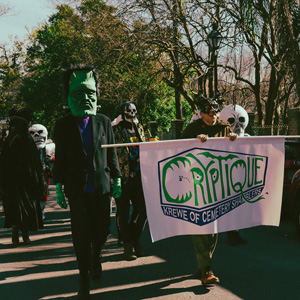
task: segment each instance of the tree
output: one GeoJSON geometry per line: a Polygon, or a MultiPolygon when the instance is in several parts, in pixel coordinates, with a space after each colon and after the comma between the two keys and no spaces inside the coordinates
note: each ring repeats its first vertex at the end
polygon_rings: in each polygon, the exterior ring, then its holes
{"type": "MultiPolygon", "coordinates": [[[[218,0],[196,1],[165,0],[159,1],[146,0],[142,1],[127,0],[118,8],[126,20],[140,21],[145,32],[143,41],[152,51],[153,58],[160,64],[162,77],[170,87],[179,92],[184,99],[190,104],[192,109],[196,107],[202,95],[207,96],[211,85],[211,57],[205,53],[207,49],[207,35],[210,30],[210,23],[218,24],[224,38],[222,44],[219,61],[219,76],[222,80],[227,78],[222,72],[233,72],[235,84],[240,82],[239,87],[253,92],[259,123],[272,124],[275,115],[278,107],[288,100],[295,82],[287,65],[287,58],[288,46],[279,48],[279,41],[277,33],[279,26],[287,23],[288,18],[279,18],[279,0],[258,0],[228,1],[218,0]],[[239,53],[241,60],[237,65],[232,59],[235,52],[239,53]],[[248,61],[242,59],[246,55],[242,53],[252,54],[248,61]],[[179,34],[174,34],[174,21],[176,17],[176,30],[179,34]],[[266,90],[262,80],[269,80],[266,90]],[[289,85],[290,88],[284,88],[282,84],[289,85]],[[251,68],[253,75],[246,71],[251,68]],[[175,44],[173,36],[177,36],[175,44]],[[180,81],[175,79],[181,77],[180,81]]],[[[291,5],[297,1],[293,0],[289,2],[290,13],[296,13],[300,7],[291,5]]],[[[220,88],[224,96],[229,95],[225,88],[225,80],[220,88]]],[[[293,18],[293,27],[295,33],[295,25],[297,18],[293,18]]],[[[285,36],[289,32],[285,30],[285,36]]]]}
{"type": "Polygon", "coordinates": [[[0,54],[1,52],[0,61],[0,119],[4,119],[8,117],[9,110],[16,105],[20,105],[18,97],[18,92],[21,82],[22,59],[23,59],[22,47],[21,43],[16,42],[11,50],[8,50],[6,45],[0,45],[0,54]]]}
{"type": "Polygon", "coordinates": [[[209,65],[208,56],[204,54],[203,47],[207,49],[207,44],[206,39],[208,28],[209,18],[203,18],[204,12],[204,6],[193,1],[180,1],[176,0],[164,1],[138,1],[132,0],[130,1],[124,1],[123,5],[119,5],[119,14],[127,21],[132,20],[131,26],[133,27],[136,22],[140,22],[144,35],[138,35],[142,40],[143,44],[147,46],[149,50],[149,54],[160,66],[160,73],[164,81],[184,98],[190,105],[192,109],[196,108],[201,95],[208,95],[207,85],[208,79],[206,71],[209,65]],[[198,18],[192,18],[196,16],[201,16],[198,18]]]}
{"type": "Polygon", "coordinates": [[[284,18],[280,18],[279,10],[279,1],[274,0],[270,1],[250,1],[231,2],[230,6],[222,3],[221,8],[225,10],[231,19],[234,36],[230,47],[236,51],[243,51],[245,41],[253,56],[252,63],[249,67],[254,69],[254,73],[253,78],[246,76],[243,70],[246,65],[241,65],[239,69],[227,62],[223,67],[228,70],[234,73],[237,81],[241,81],[248,85],[255,95],[256,107],[260,125],[264,120],[267,125],[272,125],[274,120],[279,121],[279,119],[276,115],[279,107],[283,102],[288,100],[295,82],[291,77],[291,73],[287,65],[288,44],[283,43],[279,37],[279,33],[287,35],[287,31],[282,29],[286,26],[284,18]],[[263,89],[266,85],[262,83],[268,79],[267,89],[263,89]],[[282,84],[290,86],[286,89],[282,84]]]}
{"type": "Polygon", "coordinates": [[[104,1],[96,0],[84,0],[74,8],[67,5],[57,5],[57,12],[51,16],[48,21],[31,35],[31,43],[27,50],[27,57],[25,65],[26,75],[23,80],[23,84],[19,94],[21,98],[30,107],[36,111],[37,121],[46,125],[51,130],[56,119],[62,115],[62,109],[63,105],[61,87],[61,67],[67,66],[73,63],[93,64],[100,72],[100,97],[101,111],[106,114],[112,119],[118,115],[118,107],[123,101],[130,100],[136,102],[140,113],[140,122],[148,121],[147,109],[161,97],[167,95],[160,80],[156,75],[157,67],[151,60],[147,59],[145,48],[141,46],[133,36],[138,33],[128,31],[127,25],[115,16],[116,8],[105,5],[104,1]]]}
{"type": "Polygon", "coordinates": [[[1,4],[0,5],[0,17],[1,17],[8,14],[12,9],[9,5],[1,4]]]}

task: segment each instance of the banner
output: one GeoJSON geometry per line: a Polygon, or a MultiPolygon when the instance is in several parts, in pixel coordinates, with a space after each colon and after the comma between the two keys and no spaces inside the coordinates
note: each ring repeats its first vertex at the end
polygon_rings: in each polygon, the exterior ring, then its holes
{"type": "Polygon", "coordinates": [[[284,138],[272,137],[266,137],[262,139],[258,137],[238,137],[236,141],[232,142],[227,138],[209,138],[207,142],[201,143],[199,139],[179,140],[160,142],[140,143],[140,157],[142,180],[147,211],[148,220],[153,242],[166,238],[178,235],[199,234],[208,234],[246,228],[261,225],[279,226],[281,210],[284,168],[284,138]]]}

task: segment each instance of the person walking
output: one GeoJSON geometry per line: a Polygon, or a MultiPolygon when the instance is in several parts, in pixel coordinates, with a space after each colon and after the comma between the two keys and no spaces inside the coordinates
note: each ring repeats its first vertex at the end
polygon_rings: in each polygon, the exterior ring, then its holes
{"type": "MultiPolygon", "coordinates": [[[[140,241],[140,237],[144,229],[147,219],[146,208],[142,185],[139,158],[139,147],[135,145],[132,146],[118,147],[117,150],[120,168],[122,175],[122,192],[121,197],[116,199],[117,208],[116,219],[117,226],[119,229],[120,238],[122,239],[124,250],[124,258],[128,261],[133,260],[144,255],[140,241]],[[130,215],[130,204],[132,204],[132,211],[130,215]]],[[[138,122],[137,115],[137,110],[135,105],[132,101],[127,101],[122,103],[119,109],[120,114],[112,123],[116,144],[138,142],[145,142],[145,136],[143,126],[138,122]]]]}
{"type": "MultiPolygon", "coordinates": [[[[228,137],[233,142],[236,138],[238,134],[232,133],[229,123],[218,120],[220,109],[219,105],[215,99],[204,99],[200,111],[201,118],[196,120],[188,125],[183,132],[182,138],[199,138],[201,142],[207,141],[208,137],[228,137]]],[[[205,284],[213,284],[219,282],[219,278],[215,276],[212,270],[212,258],[217,242],[218,234],[213,234],[193,235],[192,237],[200,274],[202,282],[205,284]]]]}
{"type": "Polygon", "coordinates": [[[90,299],[89,282],[89,275],[94,281],[102,278],[102,270],[100,252],[106,241],[110,231],[110,199],[111,177],[114,181],[113,196],[117,198],[121,195],[121,174],[119,169],[118,160],[115,148],[101,148],[102,145],[114,144],[114,138],[110,119],[104,115],[97,113],[98,79],[97,69],[87,66],[74,66],[63,70],[64,95],[69,107],[71,114],[57,121],[55,125],[54,138],[56,145],[55,151],[54,178],[56,185],[57,203],[63,208],[67,209],[66,197],[70,206],[72,238],[79,269],[79,289],[77,299],[90,299]]]}
{"type": "Polygon", "coordinates": [[[24,244],[30,244],[29,231],[34,231],[43,228],[42,214],[40,206],[45,187],[45,181],[43,176],[42,167],[34,142],[28,131],[28,128],[33,118],[32,113],[25,108],[20,110],[12,110],[10,114],[9,129],[9,134],[4,143],[0,156],[0,185],[2,192],[4,213],[5,215],[5,228],[12,228],[12,243],[15,247],[19,246],[19,230],[21,230],[24,244]]]}

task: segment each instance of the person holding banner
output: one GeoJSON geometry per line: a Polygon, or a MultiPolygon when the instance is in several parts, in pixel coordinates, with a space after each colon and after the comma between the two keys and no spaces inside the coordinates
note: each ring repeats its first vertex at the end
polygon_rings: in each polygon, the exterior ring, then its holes
{"type": "MultiPolygon", "coordinates": [[[[116,199],[117,208],[116,221],[118,227],[119,225],[120,235],[123,242],[124,252],[124,258],[128,261],[133,260],[144,255],[139,240],[147,220],[146,208],[142,184],[139,159],[139,147],[137,146],[117,147],[117,152],[119,160],[120,169],[122,174],[122,193],[121,197],[116,199]],[[130,203],[131,201],[133,210],[130,217],[130,203]]],[[[143,126],[138,121],[136,116],[137,112],[135,104],[130,101],[128,101],[121,104],[120,109],[120,115],[112,122],[116,143],[145,142],[145,138],[143,126]]]]}
{"type": "MultiPolygon", "coordinates": [[[[238,135],[234,133],[233,134],[229,123],[218,120],[220,109],[219,105],[215,99],[212,99],[205,99],[202,104],[200,111],[201,119],[198,119],[188,125],[183,132],[182,137],[183,139],[188,138],[199,138],[201,142],[207,141],[208,137],[229,137],[229,141],[234,141],[238,135]]],[[[211,261],[217,242],[218,234],[206,234],[204,235],[193,235],[192,237],[200,274],[202,282],[205,284],[211,284],[219,282],[219,278],[214,275],[211,266],[212,262],[211,261]]]]}
{"type": "Polygon", "coordinates": [[[115,143],[110,119],[104,115],[97,113],[98,73],[93,67],[85,66],[76,66],[63,70],[65,99],[67,100],[71,114],[57,121],[55,125],[54,137],[56,142],[54,172],[54,178],[56,185],[57,202],[61,208],[67,209],[66,196],[70,206],[72,235],[73,243],[77,259],[79,271],[79,284],[78,299],[90,299],[89,284],[89,276],[95,280],[100,279],[102,275],[101,259],[100,254],[109,234],[110,220],[110,202],[111,178],[113,178],[114,183],[112,196],[119,197],[121,193],[121,178],[116,151],[114,147],[107,149],[100,146],[115,143]]]}

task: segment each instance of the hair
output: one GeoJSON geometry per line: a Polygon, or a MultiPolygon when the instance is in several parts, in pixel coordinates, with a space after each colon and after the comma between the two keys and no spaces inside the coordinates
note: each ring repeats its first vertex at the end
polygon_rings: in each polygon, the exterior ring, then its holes
{"type": "Polygon", "coordinates": [[[98,98],[99,79],[99,77],[97,69],[95,67],[88,65],[83,65],[79,64],[81,65],[72,65],[67,68],[63,68],[62,71],[63,79],[62,77],[63,83],[63,88],[64,100],[67,104],[68,100],[69,88],[70,78],[73,72],[78,71],[88,71],[86,72],[92,71],[96,84],[96,90],[97,96],[98,98]]]}

